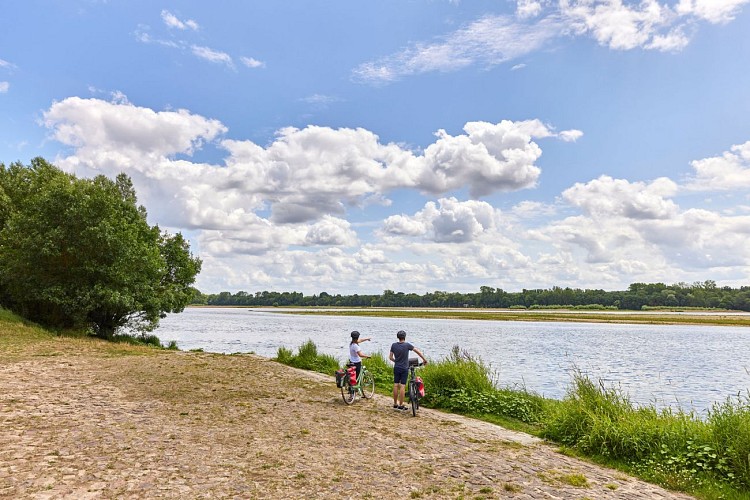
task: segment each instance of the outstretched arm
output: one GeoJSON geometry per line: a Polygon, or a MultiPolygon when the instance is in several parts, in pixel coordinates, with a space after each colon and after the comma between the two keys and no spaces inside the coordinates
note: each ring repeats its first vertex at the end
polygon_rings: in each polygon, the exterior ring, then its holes
{"type": "Polygon", "coordinates": [[[419,355],[425,365],[427,364],[427,361],[423,354],[422,355],[421,351],[416,348],[414,348],[413,351],[417,354],[419,355]]]}

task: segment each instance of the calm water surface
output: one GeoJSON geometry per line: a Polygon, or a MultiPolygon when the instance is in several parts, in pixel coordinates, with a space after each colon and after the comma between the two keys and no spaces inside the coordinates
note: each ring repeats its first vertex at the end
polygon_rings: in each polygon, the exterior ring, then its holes
{"type": "Polygon", "coordinates": [[[521,387],[557,399],[563,398],[571,380],[571,372],[576,368],[595,380],[601,379],[607,385],[621,388],[635,403],[677,407],[703,412],[715,402],[722,402],[729,396],[746,395],[750,384],[750,328],[735,327],[604,324],[347,317],[339,316],[302,316],[247,309],[189,308],[182,313],[169,316],[163,320],[157,334],[164,343],[174,339],[182,350],[201,348],[205,351],[222,353],[251,352],[273,358],[281,345],[295,350],[308,339],[312,339],[321,353],[331,354],[342,360],[346,357],[350,330],[357,330],[374,340],[361,345],[365,353],[379,352],[386,356],[398,330],[405,330],[409,340],[431,359],[442,359],[456,345],[483,359],[496,372],[500,386],[521,387]]]}

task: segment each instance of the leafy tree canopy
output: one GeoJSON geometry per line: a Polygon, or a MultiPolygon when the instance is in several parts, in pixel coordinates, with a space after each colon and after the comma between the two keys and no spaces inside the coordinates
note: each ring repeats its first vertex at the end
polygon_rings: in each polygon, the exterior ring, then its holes
{"type": "Polygon", "coordinates": [[[103,176],[92,179],[80,179],[64,172],[41,158],[34,158],[28,167],[16,162],[8,167],[0,163],[0,303],[23,316],[51,327],[62,328],[90,327],[97,336],[110,337],[122,326],[143,334],[154,329],[166,312],[180,312],[190,301],[195,290],[191,288],[202,262],[190,254],[188,242],[179,233],[172,236],[147,222],[145,208],[137,205],[137,198],[131,180],[122,173],[113,181],[103,176]]]}

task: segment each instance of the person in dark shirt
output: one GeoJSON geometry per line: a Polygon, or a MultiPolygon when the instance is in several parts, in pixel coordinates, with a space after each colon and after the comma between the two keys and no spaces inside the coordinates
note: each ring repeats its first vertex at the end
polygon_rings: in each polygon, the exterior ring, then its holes
{"type": "Polygon", "coordinates": [[[393,409],[403,410],[407,409],[404,403],[405,389],[409,367],[409,352],[414,351],[422,360],[424,364],[427,364],[427,360],[420,351],[411,344],[405,341],[406,337],[406,332],[402,330],[397,333],[398,342],[393,343],[390,350],[389,358],[394,364],[394,379],[393,398],[394,402],[393,409]]]}

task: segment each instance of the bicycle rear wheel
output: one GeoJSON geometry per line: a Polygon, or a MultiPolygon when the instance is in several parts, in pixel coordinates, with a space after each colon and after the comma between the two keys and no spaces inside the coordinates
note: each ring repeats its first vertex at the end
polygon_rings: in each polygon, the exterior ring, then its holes
{"type": "Polygon", "coordinates": [[[351,405],[354,402],[356,393],[355,389],[346,382],[341,388],[341,392],[343,400],[347,405],[351,405]]]}
{"type": "Polygon", "coordinates": [[[418,406],[418,395],[416,385],[412,380],[409,385],[409,400],[410,398],[412,412],[414,417],[416,417],[418,406]]]}
{"type": "Polygon", "coordinates": [[[367,370],[363,370],[360,381],[360,385],[362,392],[363,398],[369,399],[373,397],[375,388],[374,379],[371,373],[367,370]]]}

